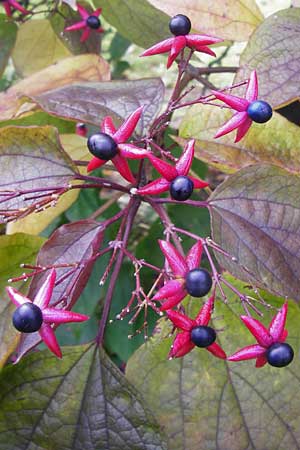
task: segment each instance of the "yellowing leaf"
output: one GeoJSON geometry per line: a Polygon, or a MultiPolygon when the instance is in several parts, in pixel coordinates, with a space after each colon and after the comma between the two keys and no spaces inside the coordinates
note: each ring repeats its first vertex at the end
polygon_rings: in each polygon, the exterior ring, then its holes
{"type": "Polygon", "coordinates": [[[86,54],[67,58],[40,71],[17,83],[4,93],[0,93],[0,120],[8,120],[14,116],[18,110],[20,105],[19,97],[24,96],[36,95],[71,84],[78,82],[91,81],[108,81],[110,78],[110,71],[108,63],[102,57],[95,55],[86,54]]]}
{"type": "MultiPolygon", "coordinates": [[[[40,233],[57,217],[63,212],[67,210],[76,200],[81,189],[75,189],[64,194],[58,201],[55,207],[49,208],[41,212],[32,214],[16,222],[9,223],[7,226],[7,234],[13,234],[19,232],[35,235],[40,233]]],[[[83,138],[75,134],[70,134],[68,135],[61,135],[60,138],[61,143],[64,149],[73,160],[81,160],[86,161],[90,159],[86,144],[86,139],[83,138]]],[[[85,174],[87,173],[85,165],[79,167],[81,173],[85,174]]]]}
{"type": "Polygon", "coordinates": [[[274,107],[280,107],[300,98],[299,90],[300,80],[300,49],[299,45],[300,23],[300,8],[290,8],[278,12],[266,19],[255,31],[251,37],[240,59],[240,70],[234,82],[248,78],[251,70],[256,69],[258,74],[259,86],[259,94],[260,98],[267,101],[274,107]]]}
{"type": "Polygon", "coordinates": [[[193,29],[203,33],[214,34],[222,38],[237,41],[244,41],[248,39],[251,34],[264,18],[254,0],[242,0],[237,2],[233,0],[211,2],[206,0],[191,0],[187,1],[177,0],[149,0],[149,3],[171,16],[173,16],[179,13],[187,15],[191,20],[193,29]]]}
{"type": "Polygon", "coordinates": [[[239,169],[255,163],[267,163],[274,164],[296,173],[300,173],[300,128],[277,113],[274,113],[272,119],[268,122],[264,124],[252,124],[250,129],[245,137],[239,143],[234,143],[235,135],[235,131],[215,140],[214,136],[219,127],[232,116],[232,113],[224,109],[209,105],[198,105],[191,108],[185,116],[181,124],[179,133],[181,138],[196,138],[196,157],[207,162],[221,171],[231,173],[239,169]]]}
{"type": "Polygon", "coordinates": [[[71,55],[70,51],[64,46],[55,33],[49,21],[45,19],[40,20],[34,20],[23,23],[18,30],[17,39],[14,50],[12,55],[15,68],[20,76],[27,76],[61,60],[71,55]]]}

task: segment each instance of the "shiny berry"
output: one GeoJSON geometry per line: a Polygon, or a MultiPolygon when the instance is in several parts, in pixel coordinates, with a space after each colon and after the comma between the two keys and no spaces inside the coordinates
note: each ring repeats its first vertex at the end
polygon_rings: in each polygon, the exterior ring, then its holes
{"type": "Polygon", "coordinates": [[[186,282],[186,289],[189,294],[194,297],[202,297],[206,295],[210,290],[212,286],[212,278],[208,271],[204,269],[193,269],[187,273],[185,280],[186,282]]]}
{"type": "Polygon", "coordinates": [[[214,329],[208,326],[197,326],[191,330],[191,340],[196,346],[204,348],[210,346],[216,339],[216,333],[214,329]]]}
{"type": "Polygon", "coordinates": [[[98,17],[92,15],[88,17],[86,21],[87,26],[92,29],[99,29],[101,25],[101,23],[98,17]]]}
{"type": "Polygon", "coordinates": [[[81,135],[79,136],[85,137],[87,134],[87,128],[85,124],[83,123],[77,123],[76,126],[76,134],[81,135]]]}
{"type": "Polygon", "coordinates": [[[194,187],[192,180],[191,180],[186,176],[178,176],[171,182],[170,187],[170,194],[173,199],[179,201],[184,201],[188,199],[191,195],[193,191],[194,187]]]}
{"type": "Polygon", "coordinates": [[[272,116],[272,108],[267,102],[260,100],[256,100],[251,103],[248,107],[247,112],[248,116],[255,122],[260,123],[264,123],[268,121],[272,116]]]}
{"type": "Polygon", "coordinates": [[[186,16],[181,14],[178,14],[171,19],[169,23],[169,28],[172,34],[176,36],[182,35],[186,35],[190,32],[191,28],[191,23],[190,19],[186,16]]]}
{"type": "Polygon", "coordinates": [[[40,308],[32,303],[28,302],[18,307],[15,311],[13,315],[12,320],[14,326],[18,331],[26,333],[30,333],[38,331],[41,327],[43,320],[42,312],[40,308]]]}
{"type": "Polygon", "coordinates": [[[107,161],[111,159],[117,155],[117,145],[115,141],[108,135],[104,133],[97,133],[90,136],[87,142],[88,149],[94,156],[100,159],[107,161]]]}
{"type": "Polygon", "coordinates": [[[292,348],[289,344],[285,343],[275,343],[269,347],[266,353],[266,357],[268,362],[271,366],[278,367],[284,367],[291,363],[291,360],[292,362],[294,356],[294,352],[292,348]]]}

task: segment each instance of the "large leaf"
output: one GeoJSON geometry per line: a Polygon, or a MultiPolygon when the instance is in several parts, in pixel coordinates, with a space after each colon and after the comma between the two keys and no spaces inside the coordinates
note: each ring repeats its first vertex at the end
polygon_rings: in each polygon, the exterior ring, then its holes
{"type": "MultiPolygon", "coordinates": [[[[8,279],[14,277],[20,276],[24,270],[19,265],[23,263],[32,264],[38,251],[44,240],[43,238],[29,236],[20,233],[13,236],[1,236],[0,239],[0,369],[16,346],[19,338],[19,334],[12,325],[11,319],[15,306],[8,299],[4,289],[8,284],[8,279]]],[[[14,287],[22,287],[20,283],[14,283],[14,287]]]]}
{"type": "MultiPolygon", "coordinates": [[[[55,206],[35,214],[31,214],[15,222],[8,223],[6,231],[8,235],[18,232],[22,232],[30,234],[38,234],[44,230],[51,222],[70,207],[77,199],[80,191],[79,188],[66,193],[60,198],[55,206]]],[[[74,160],[88,160],[88,152],[85,139],[75,134],[67,134],[65,135],[60,135],[60,140],[65,151],[74,160]]],[[[79,168],[80,172],[86,174],[86,167],[84,166],[79,168]]]]}
{"type": "Polygon", "coordinates": [[[11,197],[7,195],[7,190],[13,195],[13,191],[34,190],[36,189],[60,186],[67,186],[70,181],[76,172],[76,167],[61,146],[56,129],[51,127],[9,127],[0,129],[0,151],[1,173],[0,191],[1,209],[7,211],[18,209],[25,208],[36,202],[35,198],[27,200],[27,196],[21,196],[11,197]]]}
{"type": "Polygon", "coordinates": [[[62,361],[57,361],[48,350],[27,358],[19,365],[5,368],[0,377],[0,448],[5,450],[42,449],[61,450],[98,450],[103,449],[126,450],[162,450],[166,449],[157,423],[138,392],[126,380],[124,376],[113,364],[102,350],[97,349],[93,344],[88,346],[68,347],[63,349],[64,356],[62,361]]]}
{"type": "Polygon", "coordinates": [[[18,29],[16,24],[12,22],[8,22],[5,16],[0,15],[0,76],[1,76],[6,67],[8,61],[12,50],[14,46],[18,29]]]}
{"type": "Polygon", "coordinates": [[[247,78],[251,70],[256,69],[258,74],[259,86],[259,96],[270,103],[274,107],[279,107],[289,103],[299,98],[300,68],[300,50],[298,45],[300,28],[300,8],[290,8],[275,13],[263,22],[252,35],[244,51],[241,56],[240,63],[241,68],[235,80],[236,81],[247,78]]]}
{"type": "Polygon", "coordinates": [[[149,4],[149,1],[145,0],[107,0],[104,2],[100,0],[97,0],[93,3],[98,7],[104,8],[102,13],[106,20],[117,29],[119,33],[132,42],[142,47],[148,47],[161,40],[169,36],[169,32],[168,25],[169,17],[149,4]]]}
{"type": "Polygon", "coordinates": [[[244,0],[237,2],[233,0],[209,2],[205,0],[191,0],[183,2],[182,0],[149,0],[149,3],[168,14],[173,16],[179,13],[186,15],[191,19],[193,28],[202,33],[214,34],[222,38],[237,41],[244,41],[248,39],[251,34],[263,19],[263,17],[255,1],[256,0],[244,0]]]}
{"type": "MultiPolygon", "coordinates": [[[[55,14],[50,18],[50,22],[56,35],[69,50],[74,54],[92,53],[99,54],[100,50],[101,35],[93,30],[87,40],[81,43],[81,38],[83,31],[82,29],[77,31],[64,32],[65,28],[73,24],[82,20],[80,14],[65,4],[59,8],[59,14],[55,14]]],[[[93,8],[81,0],[80,4],[88,11],[92,14],[93,8]]]]}
{"type": "MultiPolygon", "coordinates": [[[[168,448],[174,450],[188,450],[211,449],[233,450],[300,449],[300,414],[299,409],[300,397],[298,373],[300,369],[299,356],[300,339],[299,326],[300,314],[298,306],[290,302],[287,326],[289,333],[289,341],[295,351],[295,360],[288,368],[278,369],[267,366],[256,370],[254,361],[231,363],[215,358],[207,350],[196,348],[185,357],[170,361],[167,357],[173,339],[168,337],[172,327],[162,319],[154,335],[147,344],[143,345],[127,363],[126,377],[140,390],[168,436],[168,448]]],[[[245,345],[253,344],[255,340],[237,316],[245,312],[234,295],[225,289],[229,301],[227,305],[217,300],[212,322],[214,327],[223,330],[218,333],[218,340],[228,355],[245,345]]],[[[188,314],[193,318],[199,309],[199,300],[194,300],[188,308],[188,314]]],[[[267,302],[279,307],[279,302],[269,296],[267,302]]],[[[264,321],[267,325],[274,311],[265,314],[264,321]]],[[[234,285],[242,290],[242,283],[234,285]]]]}
{"type": "Polygon", "coordinates": [[[222,248],[236,258],[236,263],[218,253],[217,257],[221,265],[239,278],[259,285],[277,294],[300,300],[300,211],[299,204],[300,178],[289,173],[279,167],[264,165],[254,165],[254,166],[243,169],[230,177],[216,189],[209,199],[213,238],[222,248]]]}
{"type": "Polygon", "coordinates": [[[98,83],[88,83],[76,84],[59,89],[52,90],[41,95],[33,96],[33,100],[37,102],[42,109],[49,113],[75,120],[86,122],[99,126],[100,123],[104,116],[110,115],[119,122],[140,106],[144,105],[144,111],[139,128],[140,132],[142,127],[149,125],[153,117],[158,111],[164,95],[164,86],[162,82],[159,78],[150,78],[132,81],[117,81],[98,83]]]}
{"type": "Polygon", "coordinates": [[[62,43],[53,30],[49,21],[45,19],[26,21],[19,28],[17,38],[12,57],[16,70],[19,75],[24,77],[55,63],[71,55],[71,53],[62,43]]]}
{"type": "Polygon", "coordinates": [[[110,79],[110,71],[108,63],[102,57],[94,55],[81,55],[70,57],[39,71],[20,81],[10,88],[4,93],[0,93],[0,120],[8,120],[14,116],[19,110],[21,103],[19,99],[22,95],[32,96],[37,95],[55,88],[56,89],[60,87],[78,82],[91,81],[106,81],[110,79]]]}
{"type": "Polygon", "coordinates": [[[252,123],[251,127],[246,136],[239,143],[234,143],[235,131],[221,138],[215,139],[213,137],[220,126],[233,115],[227,110],[208,105],[198,105],[191,108],[185,116],[180,126],[180,136],[186,139],[192,137],[196,139],[196,157],[201,159],[207,162],[219,170],[230,173],[242,168],[259,162],[264,163],[269,163],[277,165],[287,169],[292,172],[300,173],[300,128],[277,113],[274,113],[272,119],[268,122],[264,124],[258,124],[252,123]]]}
{"type": "MultiPolygon", "coordinates": [[[[92,271],[95,260],[91,259],[99,250],[103,239],[103,228],[101,223],[91,220],[83,220],[64,225],[57,229],[41,249],[38,255],[37,262],[40,266],[57,265],[62,264],[79,263],[75,270],[59,284],[55,286],[50,304],[64,303],[65,309],[71,309],[74,304],[78,299],[86,284],[92,271]]],[[[18,358],[20,358],[28,351],[40,342],[39,333],[23,334],[18,351],[18,358]]],[[[28,296],[32,299],[45,279],[48,273],[44,273],[35,277],[31,284],[28,296]]],[[[57,268],[58,278],[65,277],[66,274],[72,270],[72,267],[57,268]]]]}

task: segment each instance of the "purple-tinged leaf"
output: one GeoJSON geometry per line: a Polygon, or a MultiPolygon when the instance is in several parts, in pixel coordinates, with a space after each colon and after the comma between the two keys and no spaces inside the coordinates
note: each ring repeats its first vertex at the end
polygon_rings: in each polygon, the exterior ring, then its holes
{"type": "Polygon", "coordinates": [[[218,252],[216,256],[221,266],[238,278],[262,287],[276,294],[300,301],[300,211],[299,204],[300,178],[278,167],[266,165],[255,165],[241,170],[230,177],[215,190],[209,200],[212,224],[213,240],[236,259],[236,263],[218,252]]]}
{"type": "MultiPolygon", "coordinates": [[[[47,126],[43,127],[8,127],[0,129],[0,164],[1,168],[0,191],[0,210],[4,210],[8,211],[17,209],[26,208],[37,201],[31,199],[27,200],[22,196],[15,195],[18,191],[31,190],[36,191],[40,188],[63,186],[67,187],[76,172],[76,167],[69,156],[64,151],[59,140],[57,130],[52,127],[47,126]]],[[[32,195],[28,194],[28,198],[34,196],[34,191],[32,195]]]]}
{"type": "Polygon", "coordinates": [[[98,450],[102,449],[121,450],[166,450],[165,442],[158,424],[139,393],[125,378],[121,372],[111,361],[102,349],[98,349],[93,345],[63,347],[63,359],[59,361],[47,350],[30,356],[22,361],[18,366],[9,366],[0,373],[0,448],[7,450],[43,449],[60,450],[98,450]]]}
{"type": "Polygon", "coordinates": [[[252,70],[256,69],[258,77],[259,93],[259,98],[268,102],[274,107],[278,108],[294,101],[299,98],[300,70],[300,49],[299,44],[300,22],[300,8],[289,8],[277,12],[266,19],[261,23],[251,36],[249,41],[240,59],[240,69],[234,81],[237,82],[248,78],[252,70]]]}
{"type": "MultiPolygon", "coordinates": [[[[71,309],[79,297],[87,282],[91,273],[95,260],[90,259],[99,251],[103,238],[103,228],[101,223],[91,220],[83,220],[64,225],[57,229],[50,238],[43,246],[38,255],[37,264],[43,266],[74,263],[81,263],[78,267],[57,268],[57,282],[64,277],[63,281],[55,286],[51,300],[49,305],[63,304],[65,309],[71,309]],[[69,277],[65,278],[66,274],[74,269],[69,277]]],[[[23,334],[18,350],[18,360],[31,349],[41,342],[38,333],[32,333],[30,334],[23,334]]],[[[29,298],[34,298],[39,288],[48,275],[46,271],[46,273],[36,276],[33,280],[28,294],[29,298]]]]}
{"type": "Polygon", "coordinates": [[[164,85],[160,78],[147,78],[138,80],[84,83],[75,84],[52,90],[36,96],[31,97],[43,110],[51,114],[82,122],[88,122],[99,127],[102,120],[105,116],[111,116],[116,121],[115,126],[119,125],[133,112],[141,106],[144,106],[143,114],[137,127],[137,132],[140,134],[144,128],[149,126],[153,118],[159,110],[164,94],[164,85]]]}

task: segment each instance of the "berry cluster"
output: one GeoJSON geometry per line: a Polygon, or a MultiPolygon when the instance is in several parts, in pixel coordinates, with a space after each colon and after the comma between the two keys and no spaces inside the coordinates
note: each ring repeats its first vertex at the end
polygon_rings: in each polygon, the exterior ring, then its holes
{"type": "MultiPolygon", "coordinates": [[[[140,288],[138,270],[136,271],[137,285],[137,296],[142,292],[146,301],[159,313],[165,312],[167,317],[179,331],[175,338],[169,354],[170,358],[182,357],[196,347],[205,348],[216,357],[233,361],[256,359],[256,367],[262,367],[267,363],[278,368],[288,365],[293,360],[293,351],[289,344],[285,343],[287,336],[285,325],[288,307],[286,302],[275,316],[268,328],[249,315],[240,317],[242,321],[255,338],[258,343],[243,348],[228,357],[216,341],[217,333],[209,324],[214,307],[216,290],[220,283],[219,276],[210,258],[212,273],[200,266],[205,240],[185,232],[196,241],[184,257],[180,244],[174,240],[174,245],[169,242],[173,227],[168,223],[166,227],[167,240],[159,240],[158,244],[165,258],[164,270],[147,264],[159,272],[159,280],[164,279],[164,284],[157,289],[158,281],[154,286],[148,298],[140,288]],[[198,299],[206,296],[212,289],[212,295],[202,305],[195,319],[183,314],[181,302],[188,295],[198,299]]],[[[135,142],[133,135],[144,111],[144,107],[139,107],[126,118],[118,129],[109,115],[103,119],[100,131],[89,136],[87,140],[87,148],[93,156],[87,167],[88,173],[111,161],[123,179],[130,183],[129,187],[121,187],[133,200],[149,202],[160,215],[161,220],[166,223],[166,216],[160,212],[160,203],[151,197],[169,192],[171,202],[187,202],[195,190],[206,188],[208,183],[190,174],[194,156],[196,142],[192,139],[186,143],[181,155],[177,160],[171,155],[171,163],[167,161],[166,152],[154,139],[161,131],[161,124],[165,125],[172,110],[168,109],[160,117],[157,128],[153,125],[148,135],[135,142]],[[139,172],[134,174],[127,160],[140,160],[139,172]],[[156,169],[160,177],[153,180],[152,176],[156,169]]],[[[32,333],[37,332],[54,354],[61,357],[61,352],[54,333],[53,326],[62,323],[87,320],[88,316],[49,306],[57,274],[53,268],[32,301],[11,287],[6,288],[8,295],[17,307],[13,317],[13,323],[16,329],[24,333],[32,333]]],[[[258,99],[258,81],[255,69],[251,74],[246,87],[245,98],[212,89],[210,96],[224,103],[235,111],[234,116],[220,128],[215,137],[219,137],[237,129],[236,142],[240,141],[245,135],[253,122],[266,123],[272,116],[272,108],[267,102],[258,99]]],[[[169,27],[173,36],[147,49],[141,56],[149,56],[162,53],[169,53],[167,64],[168,69],[179,56],[180,63],[185,62],[179,71],[177,87],[194,50],[215,56],[208,46],[223,41],[219,38],[206,35],[190,34],[192,25],[190,19],[179,13],[170,20],[169,27]],[[191,54],[184,61],[184,52],[187,47],[191,54]]],[[[99,18],[102,9],[98,9],[91,14],[80,5],[76,5],[82,20],[66,28],[65,31],[84,30],[80,41],[87,41],[92,30],[99,33],[103,32],[99,18]]],[[[138,261],[127,249],[122,248],[123,254],[130,258],[136,267],[147,263],[138,261]]],[[[8,15],[11,5],[23,12],[15,0],[5,0],[3,3],[8,15]]],[[[87,137],[87,126],[83,123],[77,123],[76,134],[87,137]]],[[[114,250],[109,266],[113,266],[115,254],[114,250]]],[[[139,306],[145,302],[139,298],[139,306]]],[[[85,177],[94,181],[95,177],[85,177]]],[[[176,102],[168,103],[173,107],[176,102]]]]}

